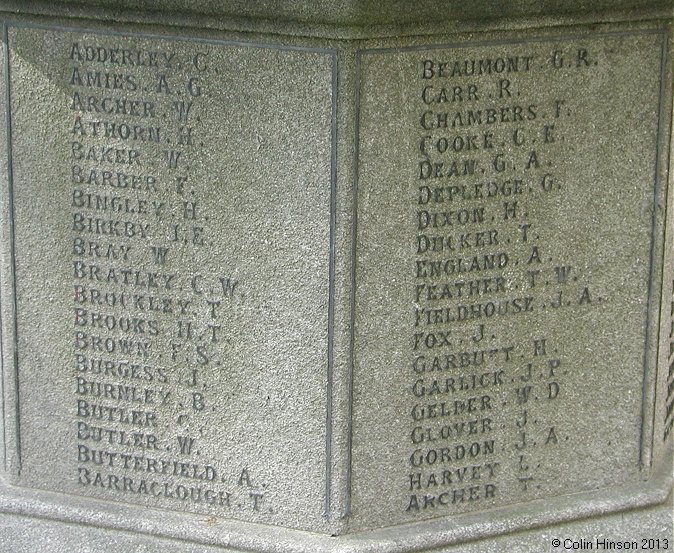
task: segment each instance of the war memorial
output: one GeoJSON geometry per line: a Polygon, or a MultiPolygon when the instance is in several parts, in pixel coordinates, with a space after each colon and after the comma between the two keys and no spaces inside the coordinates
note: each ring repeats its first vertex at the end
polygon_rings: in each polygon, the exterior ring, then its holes
{"type": "Polygon", "coordinates": [[[425,2],[144,0],[0,1],[3,39],[0,55],[0,316],[2,424],[0,431],[0,552],[112,551],[369,553],[606,550],[673,551],[674,335],[674,212],[672,186],[672,1],[655,0],[529,2],[430,0],[425,2]]]}

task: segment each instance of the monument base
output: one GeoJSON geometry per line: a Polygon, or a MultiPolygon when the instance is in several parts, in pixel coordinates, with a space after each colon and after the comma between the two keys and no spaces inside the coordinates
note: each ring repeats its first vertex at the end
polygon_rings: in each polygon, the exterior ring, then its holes
{"type": "MultiPolygon", "coordinates": [[[[667,503],[634,511],[625,512],[562,524],[449,546],[440,550],[455,553],[479,553],[497,551],[527,552],[532,551],[564,551],[573,549],[574,543],[592,542],[596,551],[597,540],[620,542],[636,540],[640,547],[643,540],[663,541],[669,539],[671,552],[672,534],[672,513],[674,506],[671,493],[667,503]],[[556,549],[552,544],[556,538],[562,542],[556,549]],[[563,540],[570,540],[565,548],[563,540]]],[[[0,519],[0,553],[25,553],[37,551],[44,553],[61,553],[67,551],[78,551],[85,553],[108,550],[151,553],[169,550],[175,553],[216,553],[224,551],[220,546],[208,546],[201,543],[156,537],[148,534],[137,534],[92,526],[85,526],[13,514],[1,514],[0,519]]],[[[350,550],[350,545],[345,542],[343,547],[338,539],[323,538],[320,547],[315,540],[307,537],[306,545],[296,544],[291,548],[287,548],[287,543],[279,542],[277,548],[268,551],[308,551],[321,552],[350,550]]],[[[207,530],[209,522],[205,519],[196,517],[195,524],[207,530]]],[[[243,549],[226,549],[229,553],[244,551],[243,549]]],[[[662,548],[648,551],[668,551],[662,548]]]]}

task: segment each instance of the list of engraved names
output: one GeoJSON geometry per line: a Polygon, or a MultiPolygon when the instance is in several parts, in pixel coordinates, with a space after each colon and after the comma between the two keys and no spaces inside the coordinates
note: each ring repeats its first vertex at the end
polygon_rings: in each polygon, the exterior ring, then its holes
{"type": "MultiPolygon", "coordinates": [[[[634,79],[646,72],[635,59],[624,60],[621,40],[574,41],[401,52],[371,51],[362,55],[358,204],[371,215],[358,221],[356,320],[364,329],[356,331],[354,395],[371,393],[370,399],[354,405],[354,425],[360,433],[373,424],[369,448],[356,437],[354,458],[361,468],[373,449],[385,448],[389,454],[378,465],[388,486],[398,492],[392,502],[402,520],[446,515],[602,485],[602,455],[619,450],[629,459],[613,476],[637,471],[639,406],[643,361],[648,281],[656,119],[655,113],[635,122],[626,99],[606,90],[617,65],[634,79]],[[590,438],[594,426],[614,407],[608,397],[615,397],[634,442],[631,452],[612,427],[602,428],[601,439],[590,438]],[[639,133],[653,146],[649,156],[637,161],[619,156],[610,148],[641,140],[639,133]],[[406,73],[397,86],[375,90],[374,75],[390,72],[396,62],[406,73]],[[381,309],[391,321],[380,329],[364,323],[364,313],[381,309]],[[396,443],[383,441],[385,420],[394,421],[396,443]],[[609,373],[620,362],[621,382],[611,389],[609,373]],[[374,277],[372,266],[386,267],[387,283],[374,277]],[[382,121],[400,120],[396,136],[382,121]],[[372,350],[358,344],[377,344],[372,350]],[[618,344],[617,336],[631,336],[618,344]]],[[[657,98],[658,58],[649,61],[648,78],[631,89],[634,96],[657,98]]],[[[357,503],[362,483],[373,475],[353,481],[357,503]]]]}
{"type": "MultiPolygon", "coordinates": [[[[44,328],[42,344],[59,352],[58,369],[50,367],[50,379],[61,387],[53,408],[62,422],[52,433],[65,453],[53,460],[59,477],[45,483],[31,473],[31,459],[44,454],[29,437],[40,435],[31,415],[23,428],[27,477],[68,492],[254,520],[278,519],[278,509],[320,513],[320,498],[310,508],[303,493],[278,493],[306,479],[322,487],[326,351],[331,137],[328,127],[308,145],[296,147],[301,134],[287,132],[291,121],[299,121],[297,112],[277,113],[274,102],[287,96],[307,95],[305,107],[324,124],[331,120],[331,72],[316,80],[301,75],[308,58],[329,69],[332,58],[322,54],[204,43],[21,29],[10,34],[13,109],[18,279],[27,283],[23,266],[58,276],[44,280],[44,295],[56,299],[59,310],[44,328]],[[50,139],[37,145],[49,163],[54,187],[38,187],[46,170],[20,161],[30,153],[21,140],[32,121],[19,107],[29,78],[60,91],[35,108],[50,118],[50,139]],[[43,215],[56,230],[53,248],[33,243],[27,216],[27,189],[50,211],[43,215]],[[300,428],[311,439],[297,473],[287,474],[280,469],[297,457],[290,434],[300,428]],[[307,278],[284,259],[298,250],[318,270],[307,278]],[[277,416],[280,411],[296,418],[303,411],[312,415],[291,429],[277,416]],[[293,79],[280,79],[281,61],[299,70],[293,79]],[[35,37],[47,32],[52,47],[33,48],[35,37]],[[47,59],[43,75],[29,72],[47,59]],[[298,344],[303,344],[304,361],[296,362],[298,344]],[[35,250],[41,258],[23,261],[35,250]]],[[[33,289],[18,292],[19,310],[29,304],[33,289]]],[[[25,393],[24,409],[39,409],[25,393]]],[[[28,322],[19,325],[19,334],[27,333],[28,322]]],[[[26,348],[21,355],[30,358],[34,349],[26,348]]]]}
{"type": "MultiPolygon", "coordinates": [[[[68,122],[72,195],[74,339],[75,390],[77,399],[78,481],[84,486],[95,486],[130,494],[147,494],[181,501],[204,502],[230,506],[232,492],[223,486],[219,468],[194,458],[198,436],[187,432],[160,436],[156,433],[164,416],[178,423],[207,409],[208,389],[200,385],[205,367],[213,362],[213,346],[222,340],[219,312],[240,290],[238,281],[225,275],[181,275],[168,260],[179,247],[184,255],[209,244],[207,212],[198,200],[197,183],[189,182],[185,165],[195,146],[201,88],[197,57],[179,62],[173,52],[109,47],[93,42],[73,42],[69,47],[72,125],[68,122]],[[192,71],[185,80],[171,74],[174,64],[183,63],[192,71]],[[193,318],[203,311],[209,312],[204,328],[197,328],[193,318]],[[205,277],[219,282],[205,295],[202,286],[205,277]]],[[[258,509],[264,493],[252,491],[253,508],[258,509]]]]}

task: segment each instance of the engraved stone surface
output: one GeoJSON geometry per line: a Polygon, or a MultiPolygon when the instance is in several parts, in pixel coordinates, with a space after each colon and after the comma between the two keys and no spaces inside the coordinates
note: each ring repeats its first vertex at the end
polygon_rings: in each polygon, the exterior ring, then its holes
{"type": "Polygon", "coordinates": [[[552,538],[662,540],[650,549],[672,551],[672,447],[674,440],[674,211],[671,206],[672,14],[663,0],[597,1],[592,12],[583,2],[458,3],[268,2],[80,0],[57,2],[0,0],[3,34],[0,62],[0,316],[2,420],[0,427],[0,552],[42,550],[236,551],[334,553],[433,551],[475,552],[559,550],[552,538]]]}
{"type": "Polygon", "coordinates": [[[332,56],[326,51],[171,40],[15,27],[8,32],[9,60],[20,421],[21,483],[32,487],[238,519],[320,529],[325,485],[327,344],[330,242],[332,56]],[[312,120],[309,132],[302,122],[312,120]]]}
{"type": "Polygon", "coordinates": [[[353,509],[364,527],[417,520],[636,482],[648,450],[641,437],[647,430],[642,392],[653,357],[652,301],[660,280],[654,242],[664,223],[654,207],[663,202],[657,167],[663,64],[663,33],[644,32],[592,37],[557,37],[551,39],[365,51],[360,56],[360,93],[353,417],[353,509]],[[385,77],[396,79],[396,86],[381,87],[385,77]]]}
{"type": "MultiPolygon", "coordinates": [[[[582,0],[567,0],[560,2],[553,0],[523,1],[496,0],[478,1],[467,3],[460,0],[426,0],[422,2],[410,2],[406,0],[390,0],[384,3],[373,0],[344,0],[337,2],[326,0],[316,0],[309,2],[302,0],[288,0],[272,2],[254,2],[244,0],[144,0],[142,7],[149,11],[161,11],[180,14],[184,16],[207,15],[236,18],[244,17],[316,24],[339,24],[353,26],[386,25],[409,23],[422,24],[426,27],[443,22],[449,17],[454,20],[489,19],[507,16],[514,17],[538,16],[586,13],[589,6],[582,0]]],[[[93,14],[101,10],[113,10],[122,14],[139,7],[135,0],[61,0],[71,12],[87,6],[93,14]]],[[[668,0],[594,0],[592,11],[628,10],[637,8],[669,8],[668,0]]],[[[50,2],[43,0],[34,0],[29,8],[21,5],[22,10],[39,8],[50,2]]],[[[22,0],[4,0],[11,5],[22,0]]]]}

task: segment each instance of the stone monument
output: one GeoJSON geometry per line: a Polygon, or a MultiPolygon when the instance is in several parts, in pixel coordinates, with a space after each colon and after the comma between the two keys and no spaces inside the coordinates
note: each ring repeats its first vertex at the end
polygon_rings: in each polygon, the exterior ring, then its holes
{"type": "Polygon", "coordinates": [[[284,551],[329,552],[638,550],[671,552],[674,397],[674,209],[672,205],[672,2],[657,0],[543,2],[304,2],[267,3],[161,0],[0,1],[3,33],[1,84],[0,289],[2,372],[0,551],[284,551]]]}

